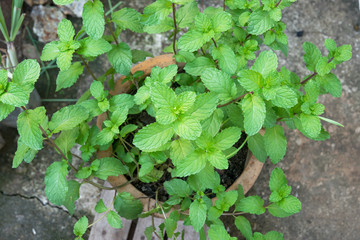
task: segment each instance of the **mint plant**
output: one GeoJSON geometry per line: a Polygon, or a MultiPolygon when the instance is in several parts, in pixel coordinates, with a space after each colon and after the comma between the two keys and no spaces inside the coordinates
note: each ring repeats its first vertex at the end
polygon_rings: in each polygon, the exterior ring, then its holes
{"type": "MultiPolygon", "coordinates": [[[[282,11],[296,0],[225,0],[222,7],[209,7],[200,12],[197,1],[189,0],[158,0],[147,6],[142,14],[133,9],[125,8],[114,12],[108,17],[100,0],[86,2],[83,11],[83,27],[77,33],[69,20],[63,19],[58,26],[59,40],[45,44],[41,58],[44,62],[56,59],[59,70],[56,91],[71,87],[83,72],[85,68],[93,78],[91,86],[75,104],[64,107],[56,112],[49,118],[44,107],[26,109],[29,96],[40,73],[40,68],[36,60],[25,60],[18,65],[12,74],[5,70],[0,70],[0,121],[18,107],[24,109],[17,121],[20,136],[13,163],[14,169],[24,161],[30,163],[46,141],[59,152],[59,158],[47,168],[45,178],[45,193],[51,203],[65,206],[72,215],[75,211],[75,203],[79,197],[79,189],[82,184],[90,184],[105,190],[115,190],[113,202],[107,207],[101,199],[95,208],[115,228],[122,228],[121,217],[135,219],[149,216],[158,213],[164,216],[164,223],[157,227],[153,225],[144,231],[149,240],[154,233],[160,240],[166,236],[175,239],[184,238],[176,229],[179,221],[183,220],[185,225],[192,225],[202,239],[206,239],[204,225],[209,226],[208,239],[236,239],[228,233],[220,219],[220,215],[232,215],[236,226],[246,239],[283,239],[283,235],[275,230],[265,233],[253,232],[247,214],[263,214],[267,211],[275,217],[286,217],[301,211],[301,202],[293,195],[282,170],[277,167],[272,171],[269,183],[271,194],[266,200],[258,196],[245,196],[241,185],[235,190],[227,191],[220,181],[218,170],[229,169],[228,159],[236,154],[246,144],[259,161],[264,162],[269,157],[272,163],[276,164],[283,159],[287,148],[287,141],[283,128],[296,129],[312,140],[321,141],[329,138],[329,134],[322,125],[323,121],[342,126],[333,120],[321,116],[325,108],[317,99],[324,93],[340,98],[342,90],[340,80],[331,72],[337,65],[350,59],[352,54],[350,45],[338,46],[331,38],[324,41],[328,54],[324,56],[317,47],[308,41],[304,43],[304,62],[310,72],[302,78],[285,68],[278,66],[278,54],[288,54],[288,40],[284,32],[285,24],[281,21],[282,11]],[[126,43],[119,40],[119,34],[126,29],[139,33],[155,34],[170,31],[173,43],[163,51],[173,52],[177,63],[163,68],[154,67],[149,75],[139,72],[131,73],[131,66],[151,55],[144,51],[130,48],[126,43]],[[158,201],[158,189],[156,193],[156,206],[144,212],[142,202],[127,192],[117,193],[117,189],[135,181],[147,183],[159,181],[166,172],[172,176],[162,185],[170,197],[164,203],[158,201]],[[132,86],[130,92],[112,96],[109,92],[114,86],[114,73],[121,73],[132,86]],[[105,53],[112,67],[104,70],[104,75],[96,76],[91,70],[88,63],[105,53]],[[129,181],[119,186],[105,187],[93,179],[105,180],[110,176],[116,176],[125,174],[129,181]],[[154,118],[153,122],[146,124],[138,120],[139,114],[144,112],[154,118]],[[95,118],[102,114],[105,118],[100,129],[89,124],[95,118]],[[110,147],[114,150],[110,157],[99,158],[96,153],[110,147]],[[74,155],[70,150],[76,144],[81,145],[81,156],[74,155]],[[246,139],[237,147],[233,147],[245,133],[246,139]],[[261,43],[272,49],[259,52],[261,43]],[[209,196],[216,196],[217,200],[213,203],[209,196]],[[266,130],[264,136],[259,133],[260,129],[266,130]],[[80,160],[79,164],[74,163],[73,158],[80,160]],[[110,89],[104,87],[107,82],[110,89]]],[[[84,216],[74,226],[75,239],[80,239],[93,224],[84,216]]],[[[69,4],[74,0],[54,0],[55,5],[69,4]]]]}

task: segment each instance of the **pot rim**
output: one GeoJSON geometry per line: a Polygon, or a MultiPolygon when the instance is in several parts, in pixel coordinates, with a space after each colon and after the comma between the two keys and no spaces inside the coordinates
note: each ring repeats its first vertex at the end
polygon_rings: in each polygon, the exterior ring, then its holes
{"type": "MultiPolygon", "coordinates": [[[[264,164],[256,159],[249,149],[245,167],[242,173],[226,191],[236,190],[239,184],[243,185],[244,195],[248,192],[254,184],[260,173],[264,164]]],[[[131,68],[131,73],[134,73],[138,71],[143,71],[145,76],[150,75],[151,69],[156,66],[158,66],[162,68],[173,64],[177,64],[172,54],[167,54],[147,59],[131,68]]],[[[133,196],[141,201],[143,205],[143,210],[148,211],[156,205],[156,200],[147,196],[131,184],[128,184],[116,190],[120,193],[123,192],[130,192],[133,196]]],[[[126,76],[122,76],[115,84],[114,90],[110,91],[111,95],[126,93],[130,90],[131,82],[128,81],[124,83],[121,82],[126,76]]],[[[118,176],[111,176],[106,180],[113,186],[119,186],[129,181],[123,174],[118,176]]],[[[112,148],[111,145],[108,150],[98,152],[98,157],[101,158],[111,156],[112,148]]],[[[102,123],[106,118],[106,114],[101,114],[97,119],[96,125],[101,130],[102,123]]],[[[155,214],[156,217],[164,218],[163,214],[155,214]]],[[[211,199],[213,203],[218,199],[215,197],[211,199]]],[[[260,134],[264,135],[264,130],[260,130],[260,134]]],[[[170,210],[166,215],[170,214],[170,210]]]]}

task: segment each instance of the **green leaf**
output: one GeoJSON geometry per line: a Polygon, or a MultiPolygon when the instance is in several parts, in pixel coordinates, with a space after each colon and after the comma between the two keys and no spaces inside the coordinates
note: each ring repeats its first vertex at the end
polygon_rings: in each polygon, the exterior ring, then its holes
{"type": "Polygon", "coordinates": [[[166,32],[175,28],[174,27],[173,20],[169,17],[167,17],[159,21],[154,25],[145,25],[143,30],[149,34],[161,33],[166,32]]]}
{"type": "Polygon", "coordinates": [[[126,137],[127,134],[134,131],[138,128],[138,126],[133,124],[128,124],[121,128],[120,133],[121,137],[126,137]]]}
{"type": "Polygon", "coordinates": [[[245,96],[245,98],[241,101],[241,105],[244,117],[244,125],[245,131],[247,135],[251,136],[259,132],[264,122],[266,114],[266,108],[265,104],[263,100],[260,96],[254,94],[254,95],[249,94],[245,96]]]}
{"type": "Polygon", "coordinates": [[[215,60],[218,60],[220,69],[227,73],[231,75],[235,73],[237,69],[238,65],[238,62],[234,52],[231,48],[230,46],[221,44],[217,48],[213,48],[211,52],[212,55],[215,60]]]}
{"type": "Polygon", "coordinates": [[[255,214],[259,215],[264,213],[265,211],[264,204],[264,200],[263,200],[258,196],[250,196],[240,200],[238,204],[236,206],[236,210],[248,213],[255,214]]]}
{"type": "Polygon", "coordinates": [[[317,63],[315,69],[317,73],[321,76],[323,76],[329,73],[331,73],[330,72],[334,66],[334,64],[330,62],[329,61],[327,57],[321,57],[317,63]]]}
{"type": "Polygon", "coordinates": [[[267,154],[265,147],[264,138],[260,133],[258,133],[254,135],[249,137],[247,143],[250,150],[254,155],[260,162],[265,163],[265,159],[266,160],[268,155],[267,154]]]}
{"type": "Polygon", "coordinates": [[[76,223],[75,223],[73,231],[75,235],[80,237],[84,235],[88,227],[88,220],[86,216],[81,217],[76,223]]]}
{"type": "Polygon", "coordinates": [[[207,88],[211,91],[218,94],[219,99],[224,101],[228,101],[233,99],[237,92],[236,86],[234,82],[230,77],[229,75],[224,72],[214,68],[210,68],[203,72],[201,76],[202,81],[206,87],[207,88]]]}
{"type": "Polygon", "coordinates": [[[180,197],[186,197],[190,195],[192,191],[191,190],[188,184],[184,181],[180,179],[173,179],[169,181],[167,181],[164,183],[164,187],[168,194],[171,195],[176,195],[180,197]]]}
{"type": "Polygon", "coordinates": [[[342,93],[342,86],[340,81],[337,77],[337,76],[332,73],[329,73],[329,74],[322,76],[317,76],[316,79],[321,85],[324,89],[334,97],[341,97],[342,93]]]}
{"type": "Polygon", "coordinates": [[[117,11],[112,14],[112,19],[115,24],[123,30],[128,29],[132,30],[130,31],[141,33],[142,31],[141,14],[134,9],[130,8],[122,8],[121,10],[117,11]]]}
{"type": "Polygon", "coordinates": [[[98,145],[106,145],[110,143],[114,138],[115,134],[112,130],[112,127],[102,129],[98,135],[97,134],[96,141],[98,145]]]}
{"type": "Polygon", "coordinates": [[[222,152],[218,150],[207,154],[207,159],[211,164],[213,166],[218,169],[227,169],[229,165],[228,166],[228,161],[226,157],[222,152]]]}
{"type": "Polygon", "coordinates": [[[183,177],[198,173],[203,169],[206,165],[207,160],[205,158],[205,154],[202,152],[204,151],[196,150],[187,157],[181,161],[179,161],[177,166],[176,167],[176,176],[181,177],[183,177]]]}
{"type": "Polygon", "coordinates": [[[123,226],[122,220],[121,219],[119,215],[115,212],[111,210],[107,215],[106,217],[108,222],[110,226],[117,229],[121,229],[123,226]]]}
{"type": "Polygon", "coordinates": [[[58,43],[57,41],[53,41],[51,42],[46,44],[43,49],[42,52],[40,59],[43,61],[50,61],[58,57],[60,53],[60,50],[58,48],[58,43]]]}
{"type": "Polygon", "coordinates": [[[335,121],[324,117],[318,116],[321,120],[325,121],[338,126],[343,127],[345,127],[343,125],[335,121]]]}
{"type": "Polygon", "coordinates": [[[121,192],[115,199],[114,205],[114,209],[118,212],[120,216],[130,220],[138,218],[139,214],[141,214],[143,209],[143,205],[139,199],[135,199],[130,193],[126,192],[121,192]]]}
{"type": "Polygon", "coordinates": [[[23,112],[19,114],[17,121],[17,126],[19,134],[21,138],[22,142],[30,148],[36,150],[42,149],[42,143],[43,141],[42,132],[39,127],[40,124],[46,131],[48,120],[46,115],[46,111],[44,107],[39,107],[33,110],[28,110],[23,112]]]}
{"type": "Polygon", "coordinates": [[[169,238],[172,238],[173,234],[177,227],[177,221],[174,220],[170,218],[168,218],[164,220],[165,227],[166,233],[169,238]]]}
{"type": "Polygon", "coordinates": [[[214,31],[210,30],[209,32],[203,32],[196,30],[190,30],[180,37],[178,44],[179,49],[184,50],[189,52],[193,52],[199,49],[207,42],[212,39],[215,35],[214,31]]]}
{"type": "Polygon", "coordinates": [[[59,68],[62,71],[68,70],[70,68],[74,51],[75,50],[68,50],[60,53],[56,61],[59,68]]]}
{"type": "Polygon", "coordinates": [[[133,142],[133,144],[137,147],[142,150],[152,150],[162,146],[170,140],[174,133],[172,128],[170,126],[166,125],[161,125],[157,123],[151,123],[136,133],[133,142]]]}
{"type": "Polygon", "coordinates": [[[80,183],[74,180],[70,180],[69,182],[68,180],[68,191],[65,198],[65,202],[63,204],[68,210],[71,215],[73,215],[75,211],[75,201],[79,199],[80,195],[79,196],[80,183]]]}
{"type": "Polygon", "coordinates": [[[56,133],[63,130],[68,130],[72,129],[77,126],[88,118],[89,114],[87,110],[83,107],[79,105],[71,105],[69,106],[63,107],[63,108],[53,114],[51,121],[49,123],[49,129],[56,133]]]}
{"type": "Polygon", "coordinates": [[[285,176],[283,172],[280,168],[274,168],[276,169],[272,170],[270,178],[269,185],[271,192],[280,191],[281,187],[285,185],[287,185],[287,181],[285,176]]]}
{"type": "Polygon", "coordinates": [[[27,153],[28,152],[32,150],[20,140],[21,138],[18,141],[17,145],[17,149],[15,153],[15,155],[13,161],[12,168],[16,168],[21,164],[25,157],[27,153]]]}
{"type": "Polygon", "coordinates": [[[36,60],[32,59],[27,59],[18,64],[13,74],[13,82],[14,82],[20,85],[24,85],[29,84],[33,85],[39,77],[40,73],[40,66],[38,62],[36,60]]]}
{"type": "Polygon", "coordinates": [[[300,118],[301,124],[305,133],[309,135],[310,137],[315,138],[320,134],[321,128],[321,124],[320,120],[318,116],[309,115],[307,114],[301,113],[300,118]]]}
{"type": "Polygon", "coordinates": [[[211,93],[205,93],[197,96],[195,102],[193,106],[189,112],[192,112],[191,115],[194,118],[201,120],[208,118],[215,110],[217,106],[218,100],[217,96],[215,94],[211,93]]]}
{"type": "Polygon", "coordinates": [[[212,20],[213,29],[215,33],[219,33],[224,32],[232,28],[232,15],[229,13],[224,11],[220,11],[214,15],[211,20],[212,20]]]}
{"type": "Polygon", "coordinates": [[[211,224],[209,231],[208,229],[208,234],[209,240],[233,240],[227,232],[224,226],[220,225],[211,224]]]}
{"type": "Polygon", "coordinates": [[[273,203],[267,207],[268,210],[270,214],[276,217],[282,218],[287,217],[292,215],[292,213],[289,213],[281,209],[278,205],[278,203],[273,203]]]}
{"type": "Polygon", "coordinates": [[[194,76],[199,76],[208,68],[215,68],[216,66],[214,62],[214,61],[209,58],[201,56],[190,62],[185,65],[185,68],[184,68],[187,73],[194,76]]]}
{"type": "Polygon", "coordinates": [[[64,88],[66,88],[70,87],[76,82],[79,77],[83,72],[84,66],[82,66],[80,62],[75,62],[75,63],[71,65],[69,69],[64,71],[60,71],[57,77],[56,82],[56,91],[58,91],[64,88]]]}
{"type": "Polygon", "coordinates": [[[266,77],[268,76],[273,72],[277,70],[278,62],[278,60],[276,55],[273,51],[269,50],[271,51],[264,51],[260,53],[258,57],[255,61],[254,65],[252,66],[251,70],[255,71],[259,73],[264,77],[266,77]]]}
{"type": "Polygon", "coordinates": [[[161,107],[173,108],[175,103],[176,97],[175,92],[167,86],[163,84],[158,83],[154,83],[151,87],[150,89],[150,93],[151,99],[156,108],[163,108],[161,107]]]}
{"type": "Polygon", "coordinates": [[[274,127],[266,129],[264,137],[265,148],[267,153],[269,156],[273,164],[275,164],[282,160],[286,152],[287,143],[283,128],[279,125],[275,125],[274,127]]]}
{"type": "Polygon", "coordinates": [[[174,162],[174,165],[176,165],[178,164],[176,163],[185,158],[191,153],[194,151],[194,148],[191,142],[190,141],[185,139],[179,138],[179,139],[172,141],[170,151],[170,157],[173,162],[174,162]]]}
{"type": "Polygon", "coordinates": [[[287,86],[283,86],[276,88],[275,92],[276,92],[275,98],[273,100],[272,98],[272,103],[276,106],[284,108],[290,108],[296,105],[298,102],[296,93],[289,87],[287,86]]]}
{"type": "Polygon", "coordinates": [[[54,204],[59,206],[63,204],[66,198],[66,195],[68,191],[68,183],[66,179],[66,177],[68,173],[67,163],[64,161],[60,162],[55,162],[50,165],[47,169],[45,175],[45,193],[49,201],[54,204]]]}
{"type": "Polygon", "coordinates": [[[221,131],[215,138],[215,146],[219,148],[221,150],[225,150],[231,147],[237,142],[238,142],[241,136],[241,129],[236,127],[230,127],[221,131]]]}
{"type": "Polygon", "coordinates": [[[235,225],[237,228],[247,240],[250,240],[253,234],[252,233],[252,229],[250,223],[246,218],[242,216],[239,216],[235,218],[235,225]]]}
{"type": "Polygon", "coordinates": [[[110,100],[110,109],[109,107],[110,112],[114,112],[117,109],[123,107],[130,109],[134,106],[135,102],[134,101],[134,96],[132,95],[123,93],[123,94],[116,95],[111,97],[110,100]]]}
{"type": "Polygon", "coordinates": [[[314,72],[318,61],[319,61],[321,57],[321,53],[320,51],[313,43],[309,42],[305,42],[303,45],[303,48],[305,52],[304,59],[306,66],[311,72],[314,72]]]}
{"type": "Polygon", "coordinates": [[[191,117],[183,117],[185,118],[179,120],[174,123],[174,129],[175,133],[179,135],[181,137],[188,140],[194,140],[200,136],[202,131],[202,128],[200,123],[198,120],[191,117]]]}
{"type": "Polygon", "coordinates": [[[128,170],[126,166],[124,166],[120,160],[115,158],[109,157],[104,158],[100,159],[100,164],[98,170],[94,172],[94,175],[99,178],[103,180],[105,180],[110,176],[116,176],[124,174],[128,172],[128,170]]]}
{"type": "MultiPolygon", "coordinates": [[[[9,114],[15,110],[15,107],[11,105],[10,105],[0,102],[0,110],[1,108],[0,115],[0,121],[1,121],[6,118],[9,114]]],[[[1,96],[0,99],[1,101],[1,96]]]]}
{"type": "Polygon", "coordinates": [[[193,227],[196,232],[200,232],[198,231],[204,226],[206,218],[207,207],[205,203],[201,200],[196,200],[191,203],[189,211],[190,220],[193,227]]]}
{"type": "Polygon", "coordinates": [[[268,240],[284,240],[283,235],[284,234],[275,231],[271,231],[265,234],[265,239],[268,240]]]}
{"type": "Polygon", "coordinates": [[[130,48],[126,43],[122,42],[117,45],[112,45],[112,50],[107,53],[107,56],[110,63],[114,68],[116,72],[121,74],[124,75],[128,75],[130,72],[131,67],[132,63],[132,54],[130,48]]]}
{"type": "Polygon", "coordinates": [[[67,42],[72,41],[75,35],[75,30],[70,20],[64,19],[60,20],[62,21],[58,24],[57,31],[57,32],[60,42],[67,42]]]}
{"type": "Polygon", "coordinates": [[[295,214],[293,213],[298,213],[301,209],[301,202],[295,197],[290,195],[290,196],[287,197],[281,200],[278,204],[279,207],[283,210],[288,213],[295,214]]]}
{"type": "Polygon", "coordinates": [[[107,211],[107,207],[105,205],[102,199],[100,199],[95,207],[95,211],[98,213],[102,213],[107,211]]]}
{"type": "Polygon", "coordinates": [[[350,45],[343,45],[339,47],[338,47],[336,51],[334,56],[334,60],[341,62],[344,62],[350,60],[352,57],[352,46],[350,45]]]}
{"type": "Polygon", "coordinates": [[[18,84],[13,82],[9,82],[7,86],[6,92],[0,95],[0,102],[4,103],[5,104],[17,107],[26,106],[29,100],[29,95],[32,90],[29,92],[24,91],[24,90],[21,85],[18,84]]]}
{"type": "Polygon", "coordinates": [[[90,37],[94,39],[98,39],[102,37],[105,29],[105,25],[104,12],[103,5],[100,0],[94,0],[93,2],[89,1],[84,5],[82,14],[83,24],[85,31],[90,37]]]}
{"type": "Polygon", "coordinates": [[[176,110],[180,112],[180,113],[184,113],[191,109],[195,102],[196,98],[196,93],[191,91],[186,91],[179,94],[176,99],[176,110]]]}
{"type": "Polygon", "coordinates": [[[218,200],[215,201],[215,206],[220,210],[224,211],[228,211],[231,206],[235,203],[238,197],[238,192],[234,190],[232,191],[223,192],[217,195],[218,199],[218,200]]]}
{"type": "Polygon", "coordinates": [[[112,48],[111,44],[109,43],[105,40],[103,38],[95,39],[89,37],[82,40],[81,41],[81,46],[77,51],[77,53],[84,56],[85,57],[96,57],[102,54],[109,52],[112,48]]]}
{"type": "Polygon", "coordinates": [[[335,41],[332,39],[325,39],[325,40],[324,44],[326,48],[329,52],[333,52],[337,49],[337,45],[335,41]]]}
{"type": "Polygon", "coordinates": [[[222,123],[223,123],[224,114],[222,110],[218,108],[214,112],[210,117],[203,121],[202,122],[202,130],[209,133],[211,136],[215,136],[218,133],[222,123]]]}
{"type": "Polygon", "coordinates": [[[269,12],[262,10],[258,9],[260,10],[253,11],[248,21],[249,21],[249,26],[248,24],[247,30],[249,34],[258,35],[260,35],[271,29],[274,26],[275,22],[273,19],[271,19],[269,12]]]}
{"type": "Polygon", "coordinates": [[[241,70],[238,74],[239,77],[238,80],[242,87],[243,87],[248,91],[255,91],[261,88],[264,84],[264,80],[261,74],[255,71],[251,70],[241,70]]]}
{"type": "Polygon", "coordinates": [[[176,21],[179,28],[184,28],[190,26],[193,22],[194,19],[199,12],[198,5],[197,7],[198,4],[192,0],[190,1],[188,1],[188,3],[180,8],[176,11],[176,21]]]}
{"type": "Polygon", "coordinates": [[[141,62],[145,60],[148,57],[154,57],[152,53],[146,51],[134,49],[132,51],[131,49],[132,57],[132,62],[135,63],[141,62]]]}
{"type": "Polygon", "coordinates": [[[65,5],[70,4],[75,0],[54,0],[54,3],[58,5],[65,5]]]}
{"type": "Polygon", "coordinates": [[[79,129],[77,128],[74,129],[62,131],[60,135],[55,139],[55,143],[64,154],[67,154],[75,144],[77,138],[79,134],[79,129]]]}

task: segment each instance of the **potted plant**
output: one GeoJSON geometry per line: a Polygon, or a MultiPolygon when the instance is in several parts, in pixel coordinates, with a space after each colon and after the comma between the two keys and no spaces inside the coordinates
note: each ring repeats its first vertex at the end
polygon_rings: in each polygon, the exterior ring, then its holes
{"type": "MultiPolygon", "coordinates": [[[[83,11],[83,28],[76,34],[72,23],[64,18],[58,26],[59,40],[46,44],[40,57],[44,61],[56,60],[60,70],[57,80],[57,90],[71,87],[85,68],[94,78],[89,90],[75,104],[59,109],[49,120],[44,107],[26,109],[28,98],[40,73],[39,64],[34,60],[26,60],[17,65],[9,81],[6,69],[0,71],[0,121],[17,107],[24,109],[17,119],[19,140],[12,167],[17,167],[22,161],[31,162],[45,140],[55,147],[61,157],[48,167],[45,178],[45,192],[50,202],[56,205],[63,205],[73,214],[81,185],[86,183],[108,190],[126,189],[132,183],[152,187],[154,200],[145,209],[139,197],[125,191],[116,191],[111,206],[107,206],[100,200],[94,210],[105,215],[111,227],[122,228],[121,216],[131,220],[156,214],[164,217],[164,224],[147,228],[146,232],[150,239],[153,233],[160,239],[167,237],[176,239],[181,234],[176,231],[177,222],[182,220],[199,232],[201,240],[205,238],[204,224],[209,226],[208,239],[231,239],[219,217],[224,214],[234,216],[235,224],[246,239],[283,239],[282,233],[274,231],[266,233],[252,232],[249,221],[242,214],[263,214],[267,209],[274,217],[287,217],[300,211],[301,203],[292,193],[281,168],[273,169],[269,182],[271,193],[266,204],[260,196],[244,196],[243,183],[227,191],[221,179],[229,169],[230,159],[247,146],[259,163],[255,176],[268,156],[275,165],[285,156],[287,143],[283,127],[297,129],[307,137],[316,141],[329,139],[329,134],[322,126],[321,120],[340,125],[335,121],[322,117],[324,106],[317,102],[319,95],[328,93],[335,97],[341,96],[341,83],[331,71],[336,65],[351,59],[351,45],[338,46],[329,38],[324,43],[329,55],[324,56],[316,46],[308,42],[304,43],[304,62],[311,73],[301,79],[284,67],[278,71],[277,50],[287,56],[288,44],[284,30],[286,25],[281,22],[281,11],[295,0],[264,1],[228,0],[221,2],[222,7],[209,7],[201,11],[194,0],[158,0],[148,5],[142,14],[133,9],[124,8],[107,16],[100,0],[86,2],[83,11]],[[135,32],[151,34],[170,31],[173,44],[164,50],[173,54],[148,60],[132,68],[133,63],[142,62],[149,54],[140,50],[131,50],[127,44],[119,41],[118,34],[127,29],[135,32]],[[95,76],[87,63],[105,53],[112,67],[101,76],[95,76]],[[77,143],[81,145],[81,156],[73,155],[69,150],[77,143]],[[113,187],[103,187],[96,179],[113,181],[113,187]],[[114,73],[125,75],[114,85],[114,73]],[[90,126],[89,122],[100,115],[97,126],[90,126]],[[261,43],[272,49],[259,52],[261,43]],[[70,172],[74,173],[74,178],[69,177],[70,172]],[[150,62],[151,67],[143,67],[150,62]],[[126,181],[118,183],[119,178],[126,181]]],[[[74,225],[74,233],[79,240],[91,225],[85,215],[74,225]]],[[[57,4],[68,4],[74,0],[53,0],[57,4]]]]}

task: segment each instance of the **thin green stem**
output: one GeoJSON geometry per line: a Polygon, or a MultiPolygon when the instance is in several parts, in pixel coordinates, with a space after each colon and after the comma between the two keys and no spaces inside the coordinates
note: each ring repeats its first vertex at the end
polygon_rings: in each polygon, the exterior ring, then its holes
{"type": "Polygon", "coordinates": [[[173,14],[174,28],[173,46],[173,51],[175,56],[177,52],[176,51],[176,40],[177,32],[178,28],[177,30],[176,14],[176,8],[174,3],[172,3],[173,14]]]}
{"type": "Polygon", "coordinates": [[[236,154],[237,154],[237,152],[241,150],[248,140],[249,136],[246,137],[246,138],[239,148],[233,151],[233,152],[226,156],[227,159],[230,158],[236,154]]]}
{"type": "Polygon", "coordinates": [[[101,217],[87,227],[88,228],[92,227],[94,225],[101,220],[106,216],[107,216],[107,215],[112,209],[112,207],[114,203],[117,193],[115,190],[114,196],[109,208],[107,210],[101,217]]]}

